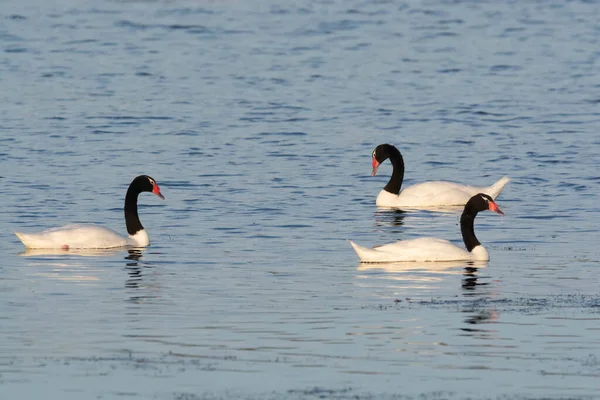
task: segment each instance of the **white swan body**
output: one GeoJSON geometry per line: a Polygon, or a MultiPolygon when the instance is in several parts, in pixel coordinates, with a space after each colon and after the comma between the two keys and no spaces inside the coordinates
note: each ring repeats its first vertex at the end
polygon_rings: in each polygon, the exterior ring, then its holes
{"type": "Polygon", "coordinates": [[[349,241],[362,262],[379,263],[402,262],[481,261],[489,261],[489,254],[476,237],[474,231],[474,219],[480,211],[489,210],[504,215],[497,205],[489,195],[482,193],[478,193],[470,198],[465,204],[460,223],[462,236],[466,249],[457,246],[446,240],[428,237],[402,241],[370,248],[362,247],[351,241],[349,241]]]}
{"type": "Polygon", "coordinates": [[[351,241],[350,242],[362,262],[380,263],[399,262],[431,262],[454,261],[489,261],[489,255],[486,249],[481,245],[477,246],[470,252],[446,240],[428,237],[402,241],[370,248],[363,247],[351,241]]]}
{"type": "Polygon", "coordinates": [[[492,199],[496,199],[510,179],[509,177],[505,176],[489,187],[478,187],[443,181],[434,181],[417,184],[405,188],[397,195],[389,192],[384,189],[380,192],[376,200],[376,205],[380,207],[412,208],[427,207],[458,206],[463,206],[474,194],[483,193],[489,195],[492,199]]]}
{"type": "Polygon", "coordinates": [[[37,233],[29,234],[15,231],[16,235],[28,249],[106,249],[130,246],[135,247],[144,247],[150,244],[149,236],[139,220],[137,208],[138,195],[142,192],[151,192],[164,200],[159,188],[154,179],[146,175],[140,175],[133,180],[129,186],[125,197],[124,210],[125,221],[128,236],[123,236],[112,230],[95,224],[76,224],[50,229],[37,233]]]}
{"type": "Polygon", "coordinates": [[[143,229],[132,235],[125,237],[110,229],[102,226],[89,224],[74,224],[61,227],[49,229],[35,234],[29,234],[17,232],[15,233],[27,248],[42,249],[104,249],[129,246],[142,247],[148,246],[150,242],[147,232],[143,229]]]}

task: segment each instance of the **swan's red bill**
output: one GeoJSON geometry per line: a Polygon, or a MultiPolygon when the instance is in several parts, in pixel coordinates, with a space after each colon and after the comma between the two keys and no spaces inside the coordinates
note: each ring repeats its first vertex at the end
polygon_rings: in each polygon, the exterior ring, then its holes
{"type": "Polygon", "coordinates": [[[164,200],[165,199],[160,190],[159,186],[156,184],[154,184],[153,188],[152,193],[156,195],[162,199],[164,200]]]}
{"type": "Polygon", "coordinates": [[[380,164],[376,159],[374,156],[372,159],[372,166],[373,168],[371,176],[375,176],[377,172],[378,168],[380,164]]]}
{"type": "Polygon", "coordinates": [[[490,201],[489,204],[489,210],[495,212],[499,214],[504,215],[504,214],[500,209],[496,203],[492,201],[490,201]]]}

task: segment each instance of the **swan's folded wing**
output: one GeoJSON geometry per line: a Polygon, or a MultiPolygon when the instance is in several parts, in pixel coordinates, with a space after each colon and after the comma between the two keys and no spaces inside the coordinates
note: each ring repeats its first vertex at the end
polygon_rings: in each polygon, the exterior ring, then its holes
{"type": "Polygon", "coordinates": [[[472,258],[471,253],[457,246],[446,240],[427,237],[397,242],[373,247],[371,249],[363,247],[351,242],[352,245],[362,262],[393,262],[416,261],[433,261],[469,260],[472,258]]]}
{"type": "Polygon", "coordinates": [[[46,230],[39,233],[29,234],[17,232],[15,233],[27,248],[109,248],[125,246],[128,244],[127,238],[123,237],[113,230],[97,225],[79,224],[75,224],[46,230]]]}

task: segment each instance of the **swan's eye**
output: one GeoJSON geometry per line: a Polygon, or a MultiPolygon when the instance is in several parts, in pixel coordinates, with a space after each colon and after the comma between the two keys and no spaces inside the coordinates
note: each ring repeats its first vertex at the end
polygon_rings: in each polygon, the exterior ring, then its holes
{"type": "Polygon", "coordinates": [[[489,199],[485,198],[487,197],[481,196],[485,201],[489,203],[489,199]]]}
{"type": "Polygon", "coordinates": [[[373,151],[372,156],[374,158],[376,158],[376,153],[377,152],[373,151]]]}
{"type": "Polygon", "coordinates": [[[155,183],[153,179],[149,178],[149,182],[153,185],[155,185],[155,183]]]}

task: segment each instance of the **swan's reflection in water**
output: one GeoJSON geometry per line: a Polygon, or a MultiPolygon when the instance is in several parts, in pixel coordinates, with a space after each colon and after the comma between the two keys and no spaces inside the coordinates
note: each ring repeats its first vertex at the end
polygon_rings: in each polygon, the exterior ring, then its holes
{"type": "Polygon", "coordinates": [[[367,289],[370,296],[388,299],[393,296],[398,301],[408,301],[413,304],[419,304],[425,307],[459,307],[459,312],[468,316],[461,320],[456,328],[461,335],[478,339],[497,339],[498,332],[490,326],[486,327],[482,324],[494,324],[499,317],[498,313],[492,308],[488,302],[478,300],[489,298],[490,294],[488,287],[487,276],[482,283],[481,272],[488,266],[488,262],[456,262],[408,262],[386,263],[360,263],[356,270],[362,274],[357,275],[359,285],[367,289]],[[461,293],[465,297],[460,298],[456,293],[461,293]]]}
{"type": "Polygon", "coordinates": [[[143,271],[144,265],[141,266],[139,261],[143,255],[142,251],[137,249],[127,250],[129,254],[125,257],[126,263],[125,269],[127,270],[128,278],[125,283],[125,288],[140,288],[143,278],[143,271]]]}
{"type": "Polygon", "coordinates": [[[375,212],[374,217],[376,227],[390,227],[388,226],[396,227],[401,227],[404,223],[404,219],[407,213],[406,211],[398,209],[382,209],[375,212]]]}
{"type": "Polygon", "coordinates": [[[19,254],[19,256],[27,257],[44,256],[70,256],[93,257],[97,257],[110,256],[115,255],[124,250],[123,248],[113,248],[109,249],[66,249],[68,250],[60,249],[27,249],[19,254]]]}
{"type": "Polygon", "coordinates": [[[497,322],[499,318],[499,314],[493,309],[474,309],[470,307],[462,311],[468,315],[464,320],[465,326],[459,328],[461,336],[472,337],[476,339],[493,340],[498,340],[498,329],[493,328],[493,324],[497,322]]]}
{"type": "Polygon", "coordinates": [[[114,256],[123,251],[123,248],[115,248],[113,249],[27,249],[19,254],[19,256],[30,258],[28,266],[33,268],[28,273],[32,276],[59,281],[70,282],[85,285],[98,285],[102,280],[105,270],[104,266],[99,263],[98,259],[104,260],[104,258],[114,256]]]}
{"type": "Polygon", "coordinates": [[[152,279],[152,274],[149,272],[153,270],[153,264],[142,261],[143,253],[142,249],[128,249],[128,254],[125,258],[126,262],[125,266],[128,276],[125,282],[125,289],[132,289],[128,292],[127,301],[138,304],[154,300],[160,297],[159,293],[161,286],[158,282],[152,279]]]}
{"type": "Polygon", "coordinates": [[[449,262],[407,262],[385,263],[360,263],[356,268],[361,274],[356,277],[362,280],[362,285],[368,286],[372,284],[380,288],[386,286],[393,291],[394,295],[412,298],[450,295],[455,297],[457,285],[455,277],[462,276],[460,284],[465,296],[483,295],[479,289],[488,284],[480,282],[479,275],[480,271],[488,266],[488,262],[451,261],[449,262]],[[369,284],[366,280],[372,280],[369,284]]]}
{"type": "Polygon", "coordinates": [[[461,288],[466,292],[462,293],[466,296],[477,295],[476,291],[489,284],[486,282],[479,282],[478,268],[473,266],[469,266],[464,268],[463,277],[461,288]]]}
{"type": "Polygon", "coordinates": [[[498,313],[494,310],[480,310],[467,317],[464,322],[470,325],[485,324],[494,321],[498,319],[498,313]]]}
{"type": "Polygon", "coordinates": [[[18,255],[31,258],[28,264],[32,268],[28,271],[28,275],[57,281],[70,282],[82,285],[107,286],[112,287],[112,266],[125,252],[125,270],[127,274],[124,285],[125,289],[135,289],[135,291],[126,295],[128,301],[137,302],[151,298],[157,298],[156,292],[160,285],[147,278],[148,271],[153,268],[152,264],[141,260],[144,254],[144,248],[115,248],[113,249],[28,249],[18,255]]]}
{"type": "Polygon", "coordinates": [[[391,273],[397,273],[409,271],[445,272],[452,274],[459,274],[464,272],[466,274],[476,274],[479,269],[487,267],[489,262],[485,261],[445,261],[443,262],[405,262],[383,263],[360,263],[357,268],[358,271],[368,271],[379,270],[391,273]]]}

